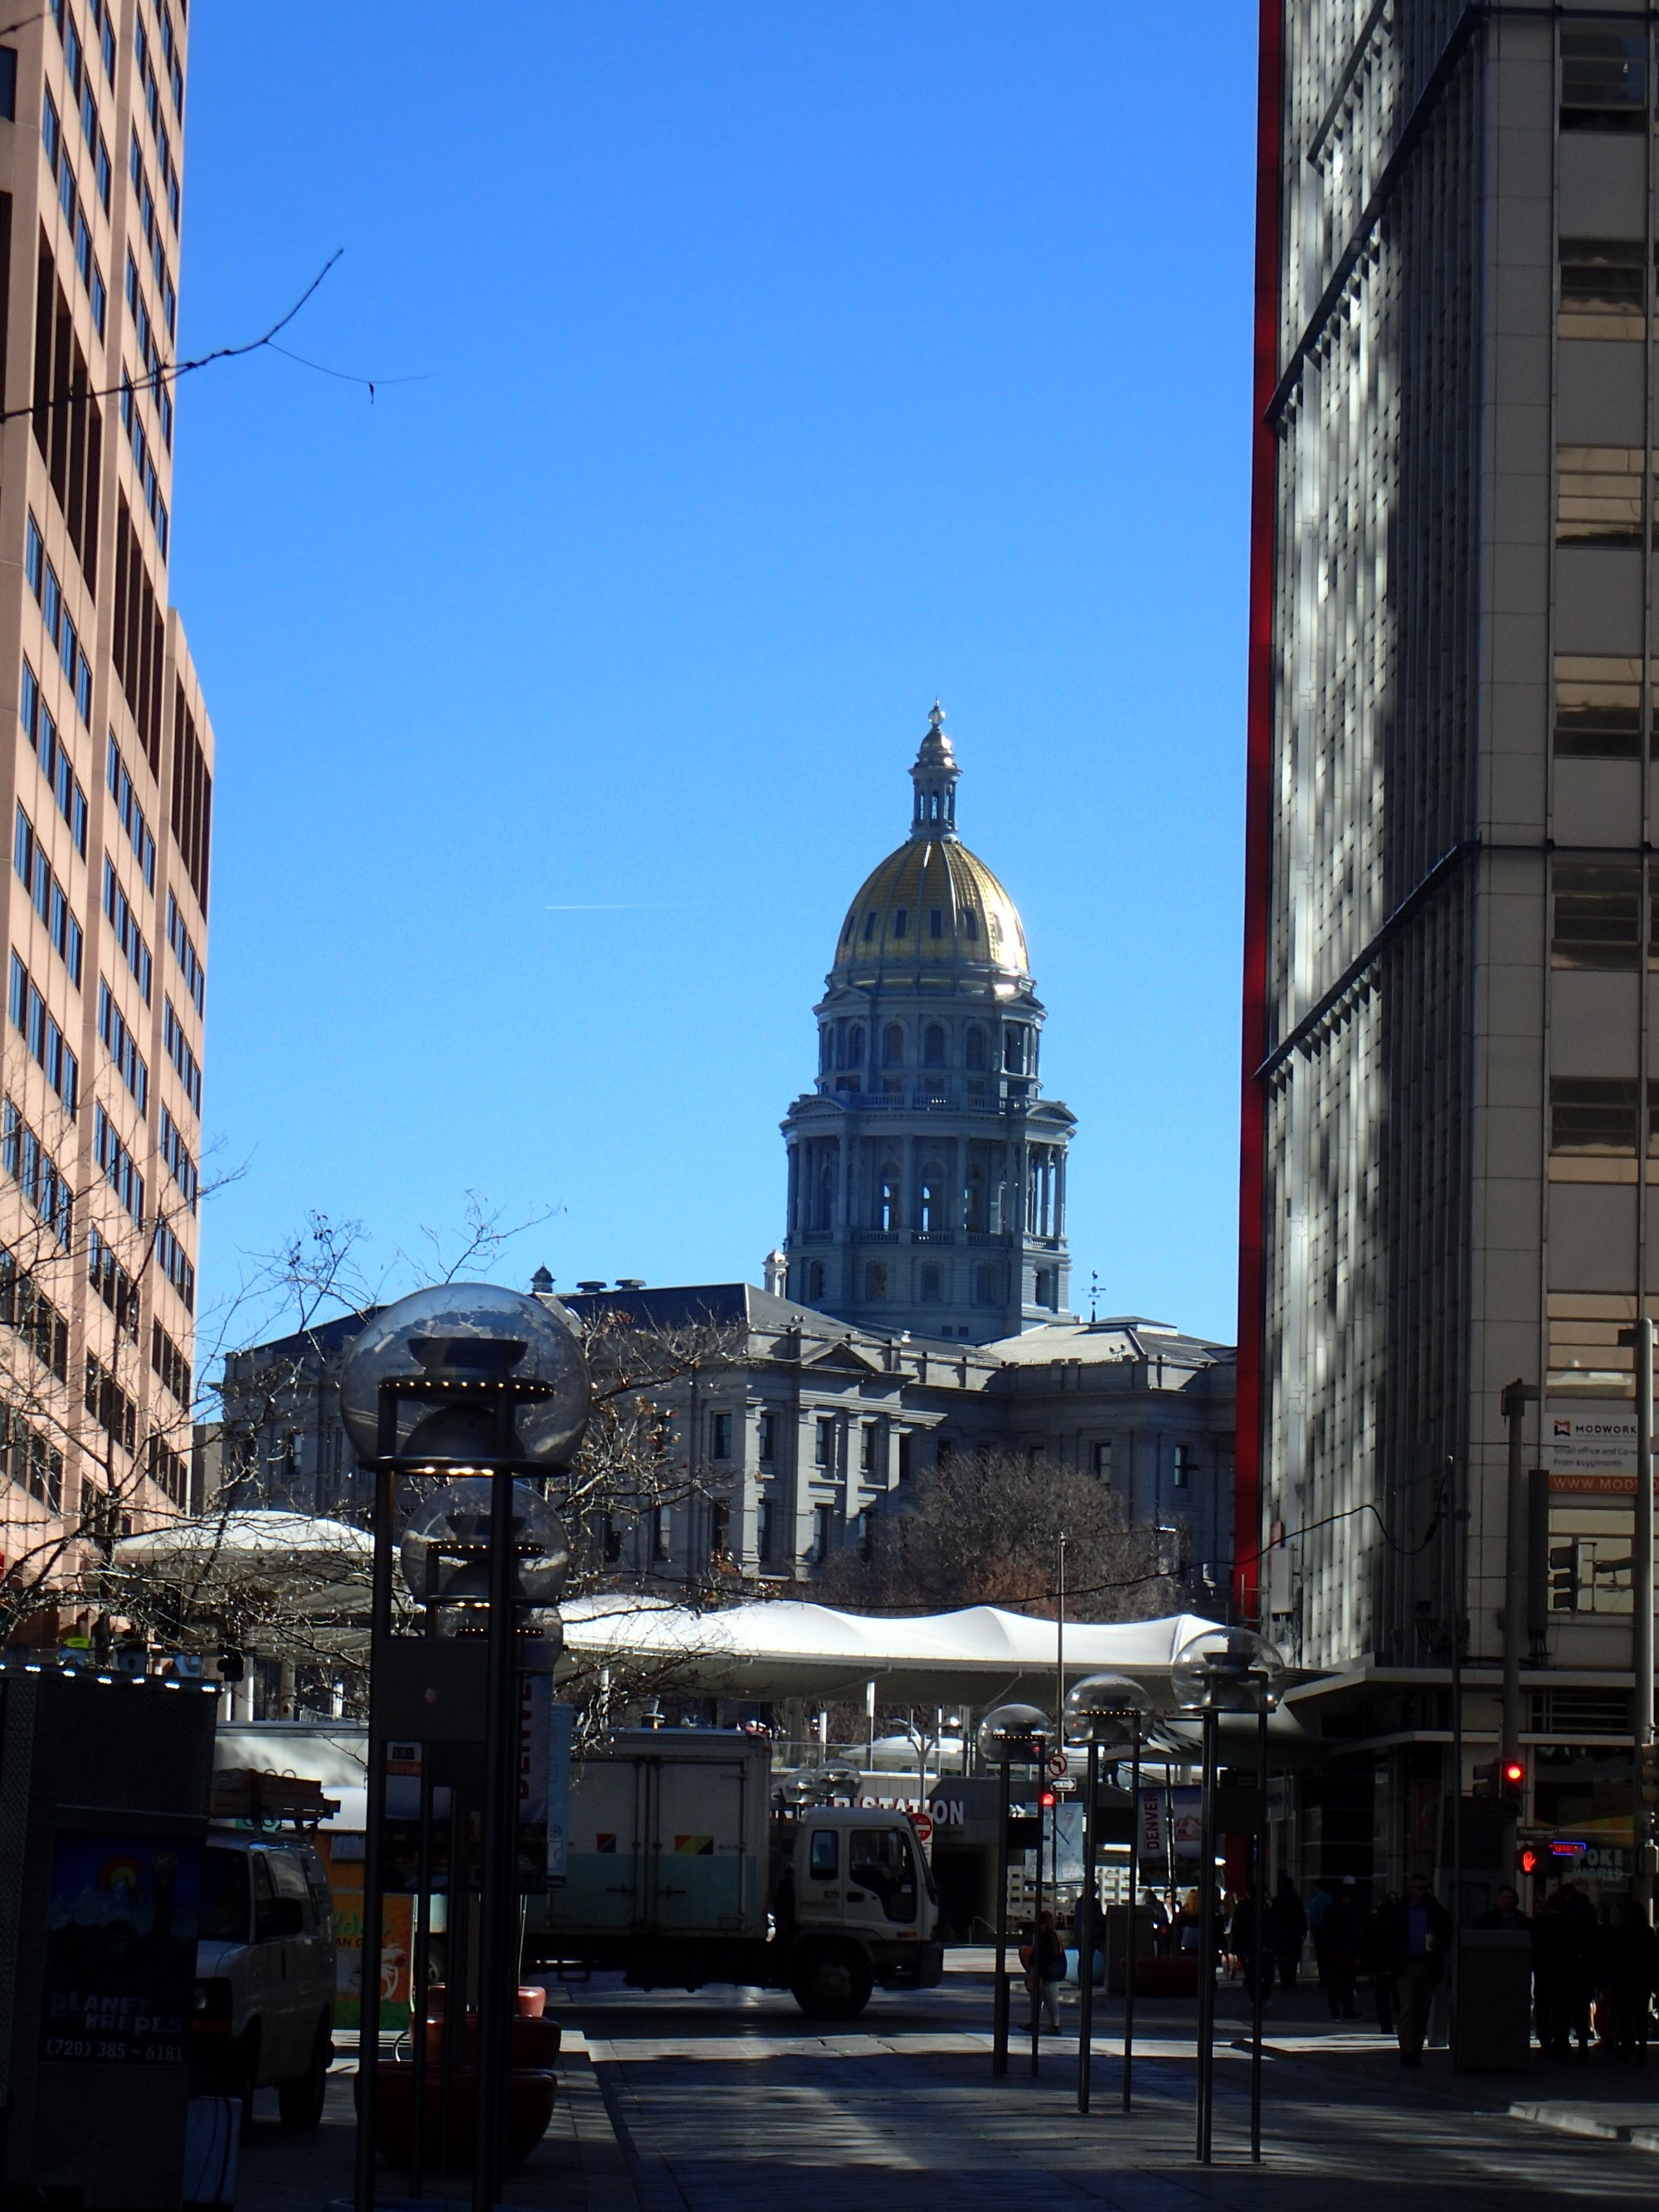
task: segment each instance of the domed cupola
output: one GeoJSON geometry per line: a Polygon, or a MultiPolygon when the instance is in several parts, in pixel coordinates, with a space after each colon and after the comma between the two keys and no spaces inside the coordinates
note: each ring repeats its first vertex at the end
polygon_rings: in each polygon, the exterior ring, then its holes
{"type": "Polygon", "coordinates": [[[1035,995],[1024,927],[1013,901],[992,870],[959,839],[956,817],[960,769],[937,701],[914,764],[910,835],[866,878],[846,913],[820,1006],[817,1088],[797,1101],[783,1125],[790,1158],[789,1232],[785,1243],[790,1296],[842,1318],[950,1339],[988,1341],[1064,1314],[1069,1265],[1063,1233],[1065,1155],[1075,1120],[1062,1104],[1041,1098],[1037,1048],[1045,1012],[1035,995]]]}

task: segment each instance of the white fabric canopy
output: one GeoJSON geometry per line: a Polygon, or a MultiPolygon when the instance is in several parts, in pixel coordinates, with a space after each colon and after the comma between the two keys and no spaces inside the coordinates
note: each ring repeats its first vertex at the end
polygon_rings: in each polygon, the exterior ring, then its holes
{"type": "Polygon", "coordinates": [[[373,1540],[368,1532],[336,1520],[270,1509],[246,1509],[161,1526],[121,1540],[114,1548],[115,1567],[191,1581],[213,1573],[305,1580],[355,1571],[367,1573],[373,1563],[373,1540]]]}
{"type": "MultiPolygon", "coordinates": [[[[763,1601],[703,1613],[647,1597],[594,1595],[562,1607],[567,1652],[589,1663],[671,1669],[673,1686],[690,1692],[765,1700],[857,1692],[873,1679],[888,1701],[988,1703],[1018,1694],[1052,1701],[1057,1654],[1056,1623],[985,1606],[913,1619],[856,1615],[799,1601],[763,1601]]],[[[1184,1613],[1155,1620],[1109,1624],[1066,1624],[1063,1651],[1068,1680],[1097,1669],[1127,1672],[1159,1688],[1180,1646],[1217,1624],[1184,1613]]]]}

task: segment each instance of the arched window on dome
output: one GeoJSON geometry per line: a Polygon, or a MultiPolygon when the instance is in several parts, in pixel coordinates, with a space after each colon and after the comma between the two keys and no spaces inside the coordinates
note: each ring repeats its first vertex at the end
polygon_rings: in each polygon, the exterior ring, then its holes
{"type": "Polygon", "coordinates": [[[902,939],[908,937],[908,912],[907,908],[900,908],[896,910],[893,920],[892,933],[895,938],[902,939]]]}
{"type": "Polygon", "coordinates": [[[941,1068],[946,1064],[946,1034],[943,1024],[929,1023],[925,1029],[923,1042],[923,1065],[929,1068],[941,1068]]]}
{"type": "Polygon", "coordinates": [[[945,934],[944,909],[933,907],[929,913],[929,936],[933,940],[942,940],[945,934]]]}
{"type": "Polygon", "coordinates": [[[864,1062],[866,1046],[866,1030],[862,1023],[854,1023],[848,1029],[847,1045],[847,1066],[853,1067],[861,1067],[864,1062]]]}
{"type": "Polygon", "coordinates": [[[866,915],[863,935],[865,943],[871,942],[875,938],[878,923],[878,915],[872,910],[866,915]]]}
{"type": "Polygon", "coordinates": [[[900,1024],[888,1024],[883,1032],[882,1054],[882,1065],[888,1068],[902,1066],[904,1061],[904,1030],[900,1024]]]}
{"type": "Polygon", "coordinates": [[[971,1232],[984,1232],[986,1226],[986,1173],[983,1164],[976,1162],[970,1166],[964,1192],[965,1228],[971,1232]]]}
{"type": "Polygon", "coordinates": [[[978,915],[972,908],[964,908],[959,915],[959,925],[963,934],[968,940],[976,940],[978,934],[978,915]]]}
{"type": "Polygon", "coordinates": [[[849,913],[842,933],[841,944],[843,949],[849,944],[853,935],[854,926],[854,916],[849,913]]]}
{"type": "Polygon", "coordinates": [[[924,1232],[939,1232],[948,1229],[946,1186],[943,1170],[938,1162],[931,1162],[923,1166],[919,1195],[918,1228],[924,1232]]]}
{"type": "Polygon", "coordinates": [[[882,1167],[878,1178],[876,1213],[876,1226],[882,1233],[895,1233],[900,1229],[900,1182],[899,1170],[896,1163],[887,1163],[882,1167]]]}
{"type": "Polygon", "coordinates": [[[966,1033],[965,1046],[965,1065],[971,1071],[985,1071],[988,1066],[988,1042],[985,1030],[979,1024],[969,1024],[966,1033]]]}

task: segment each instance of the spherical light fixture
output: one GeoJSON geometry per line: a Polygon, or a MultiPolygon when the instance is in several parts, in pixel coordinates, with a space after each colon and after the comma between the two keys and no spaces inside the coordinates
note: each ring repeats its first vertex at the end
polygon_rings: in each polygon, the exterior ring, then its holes
{"type": "MultiPolygon", "coordinates": [[[[493,1480],[469,1475],[437,1487],[411,1516],[402,1538],[399,1561],[405,1585],[416,1601],[438,1607],[440,1633],[466,1633],[459,1616],[472,1609],[481,1620],[488,1610],[493,1480]]],[[[514,1556],[512,1602],[545,1614],[562,1589],[568,1566],[568,1547],[564,1524],[551,1505],[526,1482],[513,1481],[511,1538],[514,1556]]]]}
{"type": "Polygon", "coordinates": [[[1102,1672],[1084,1678],[1073,1686],[1066,1698],[1063,1717],[1064,1740],[1070,1745],[1085,1746],[1091,1742],[1106,1748],[1129,1744],[1136,1735],[1144,1736],[1154,1710],[1151,1696],[1140,1683],[1122,1674],[1102,1672]]]}
{"type": "Polygon", "coordinates": [[[380,1386],[388,1381],[408,1382],[410,1394],[398,1401],[394,1451],[401,1459],[425,1460],[434,1468],[489,1464],[501,1456],[498,1422],[504,1405],[513,1409],[514,1460],[551,1468],[567,1463],[583,1431],[590,1407],[586,1362],[570,1317],[557,1302],[490,1285],[450,1284],[416,1292],[375,1315],[353,1342],[339,1382],[342,1415],[360,1458],[372,1462],[380,1454],[380,1386]]]}
{"type": "Polygon", "coordinates": [[[1201,1632],[1179,1649],[1171,1664],[1171,1688],[1176,1706],[1183,1712],[1256,1713],[1273,1711],[1283,1695],[1286,1670],[1278,1650],[1266,1639],[1242,1627],[1217,1627],[1201,1632]]]}
{"type": "Polygon", "coordinates": [[[1011,1704],[995,1708],[982,1719],[975,1734],[980,1756],[989,1764],[1038,1765],[1044,1760],[1055,1739],[1052,1721],[1042,1710],[1028,1705],[1011,1704]]]}

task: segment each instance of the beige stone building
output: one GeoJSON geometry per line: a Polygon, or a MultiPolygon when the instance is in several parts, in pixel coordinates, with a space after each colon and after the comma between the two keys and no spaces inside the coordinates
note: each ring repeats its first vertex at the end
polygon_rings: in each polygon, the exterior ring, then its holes
{"type": "Polygon", "coordinates": [[[10,690],[0,731],[12,849],[4,904],[7,975],[0,1193],[6,1389],[3,1550],[13,1576],[33,1579],[56,1532],[91,1536],[188,1504],[213,738],[181,624],[169,601],[175,360],[188,36],[187,0],[54,0],[0,40],[0,664],[10,690]]]}

